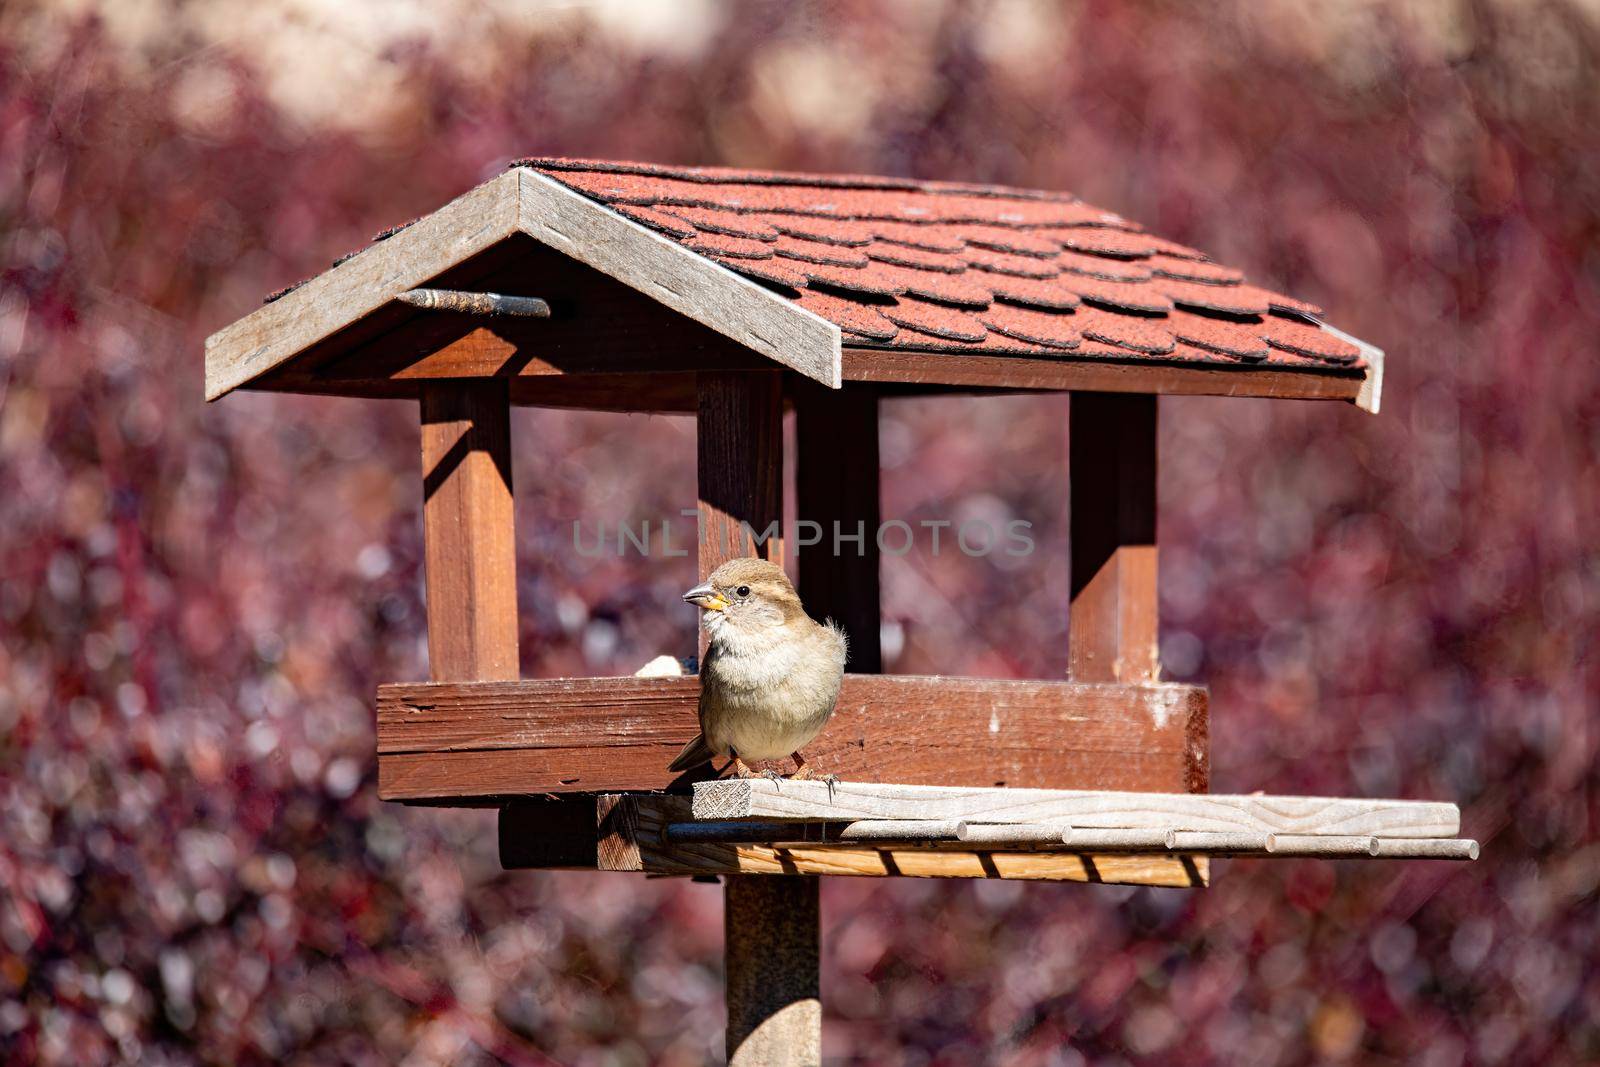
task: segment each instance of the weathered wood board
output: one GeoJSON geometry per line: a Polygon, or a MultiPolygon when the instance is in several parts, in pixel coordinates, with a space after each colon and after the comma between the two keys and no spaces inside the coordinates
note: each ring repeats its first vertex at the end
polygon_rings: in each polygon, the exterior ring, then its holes
{"type": "MultiPolygon", "coordinates": [[[[1177,685],[1107,685],[1067,682],[847,675],[833,720],[805,754],[817,770],[854,781],[1181,792],[1204,792],[1208,777],[1207,703],[1204,689],[1177,685]]],[[[683,788],[695,777],[668,774],[667,765],[697,729],[698,679],[627,677],[446,684],[418,683],[381,686],[376,713],[380,795],[385,799],[442,801],[548,793],[592,793],[683,788]]]]}
{"type": "Polygon", "coordinates": [[[1003,823],[1056,821],[1073,827],[1170,829],[1184,831],[1348,835],[1427,838],[1451,837],[1460,830],[1459,810],[1454,804],[1421,801],[1253,795],[1198,795],[1090,790],[961,788],[842,782],[831,786],[823,782],[754,779],[696,783],[691,814],[699,820],[753,818],[846,821],[861,819],[948,820],[1003,823]]]}

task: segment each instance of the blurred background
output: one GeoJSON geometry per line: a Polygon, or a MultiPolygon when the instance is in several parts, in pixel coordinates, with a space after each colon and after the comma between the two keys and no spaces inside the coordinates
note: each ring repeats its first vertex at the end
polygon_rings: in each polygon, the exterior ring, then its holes
{"type": "MultiPolygon", "coordinates": [[[[1595,638],[1600,631],[1600,3],[1533,0],[1153,3],[679,2],[9,0],[0,11],[0,1059],[16,1063],[695,1064],[721,1057],[720,890],[622,875],[501,873],[491,813],[401,809],[375,800],[371,702],[378,682],[424,677],[416,409],[410,404],[245,395],[202,405],[202,339],[290,283],[532,153],[889,174],[1068,189],[1330,310],[1330,321],[1390,352],[1382,415],[1339,405],[1175,397],[1162,401],[1163,648],[1170,676],[1213,686],[1214,789],[1453,799],[1485,851],[1476,865],[1222,861],[1209,891],[842,878],[823,885],[826,1054],[838,1064],[1575,1064],[1600,1058],[1600,726],[1595,638]]],[[[1033,558],[910,555],[885,562],[885,636],[891,671],[1058,677],[1065,672],[1064,400],[894,402],[882,413],[887,517],[1026,518],[1040,546],[1033,558]]],[[[571,549],[571,521],[635,521],[694,505],[693,425],[685,419],[522,411],[516,416],[524,674],[627,674],[658,653],[692,651],[694,618],[677,600],[693,561],[579,557],[571,549]]]]}

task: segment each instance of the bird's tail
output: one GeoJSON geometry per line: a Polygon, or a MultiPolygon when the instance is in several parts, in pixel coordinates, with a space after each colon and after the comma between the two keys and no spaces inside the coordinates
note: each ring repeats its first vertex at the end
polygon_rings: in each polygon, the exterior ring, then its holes
{"type": "Polygon", "coordinates": [[[670,772],[681,772],[711,761],[715,754],[707,744],[703,733],[697,733],[693,740],[688,743],[668,768],[670,772]]]}

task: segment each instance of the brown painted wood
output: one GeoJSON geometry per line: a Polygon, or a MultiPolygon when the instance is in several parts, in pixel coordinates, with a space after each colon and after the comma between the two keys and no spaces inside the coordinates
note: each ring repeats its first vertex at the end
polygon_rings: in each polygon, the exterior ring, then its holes
{"type": "Polygon", "coordinates": [[[1078,681],[1146,683],[1157,680],[1160,672],[1157,608],[1156,487],[1157,399],[1153,396],[1075,393],[1070,400],[1069,443],[1070,544],[1072,597],[1069,620],[1069,675],[1078,681]]]}
{"type": "MultiPolygon", "coordinates": [[[[1206,692],[1191,686],[1088,685],[1064,681],[1025,681],[846,674],[834,719],[807,751],[808,762],[851,782],[1188,792],[1204,790],[1207,777],[1206,692]]],[[[531,793],[616,792],[684,787],[693,777],[669,775],[665,767],[696,730],[697,678],[531,680],[489,684],[396,684],[380,688],[377,712],[380,796],[386,799],[448,801],[531,793]]]]}
{"type": "Polygon", "coordinates": [[[698,378],[697,454],[700,524],[699,568],[702,579],[728,559],[758,555],[782,564],[782,377],[777,371],[703,372],[698,378]],[[771,533],[762,544],[750,536],[771,533]]]}
{"type": "Polygon", "coordinates": [[[882,670],[881,645],[880,553],[875,536],[881,520],[877,395],[871,387],[849,385],[833,391],[808,382],[796,381],[791,392],[796,414],[796,517],[794,550],[798,558],[798,593],[813,618],[832,618],[844,628],[849,640],[849,671],[858,674],[875,674],[882,670]],[[809,537],[821,538],[813,545],[801,543],[809,537]],[[835,543],[835,532],[845,535],[835,543]]]}
{"type": "Polygon", "coordinates": [[[972,390],[1025,391],[1064,391],[1235,396],[1356,401],[1366,380],[1364,372],[1315,367],[1287,371],[1260,367],[1207,367],[1178,365],[1149,361],[1119,363],[1103,359],[1039,358],[844,347],[842,351],[844,380],[914,386],[965,387],[972,390]]]}
{"type": "MultiPolygon", "coordinates": [[[[818,875],[884,877],[889,876],[1061,881],[1188,887],[1208,885],[1209,867],[1207,858],[1170,854],[1084,854],[1036,848],[973,848],[950,843],[936,848],[835,845],[800,847],[698,843],[678,845],[666,842],[661,833],[668,824],[690,819],[689,797],[633,794],[598,797],[601,842],[598,869],[684,876],[751,875],[818,875]]],[[[541,852],[520,842],[544,832],[528,810],[512,806],[503,810],[500,823],[501,859],[504,868],[540,867],[541,852]]]]}
{"type": "Polygon", "coordinates": [[[514,680],[519,675],[514,532],[508,400],[504,381],[492,381],[439,384],[424,391],[421,404],[425,559],[430,671],[435,680],[514,680]]]}

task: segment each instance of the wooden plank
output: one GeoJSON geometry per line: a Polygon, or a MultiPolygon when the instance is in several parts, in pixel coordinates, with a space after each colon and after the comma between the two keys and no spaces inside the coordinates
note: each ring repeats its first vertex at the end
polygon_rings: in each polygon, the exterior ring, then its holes
{"type": "Polygon", "coordinates": [[[672,845],[664,839],[665,826],[692,817],[689,797],[634,795],[602,798],[614,805],[606,827],[619,829],[628,846],[601,851],[600,868],[668,875],[823,875],[877,877],[981,878],[1191,887],[1207,885],[1210,868],[1204,856],[1111,854],[1105,855],[983,848],[943,847],[938,849],[836,845],[793,847],[707,843],[672,845]]]}
{"type": "Polygon", "coordinates": [[[841,331],[838,327],[779,294],[575,192],[548,177],[526,168],[517,171],[522,175],[520,225],[523,232],[569,256],[631,286],[677,312],[720,333],[764,357],[836,389],[840,384],[841,331]]]}
{"type": "Polygon", "coordinates": [[[877,394],[870,387],[850,386],[831,391],[800,381],[791,392],[796,412],[796,551],[799,558],[798,592],[809,613],[816,619],[832,618],[843,627],[849,639],[848,670],[858,674],[876,674],[882,670],[880,635],[881,621],[880,556],[876,535],[881,519],[877,394]],[[818,538],[814,545],[799,544],[810,536],[818,538]],[[799,522],[815,524],[802,531],[799,522]]]}
{"type": "Polygon", "coordinates": [[[699,572],[702,579],[726,560],[757,555],[782,564],[782,378],[776,371],[704,372],[698,379],[697,454],[700,527],[699,572]]]}
{"type": "Polygon", "coordinates": [[[509,171],[473,189],[419,221],[210,336],[206,343],[206,398],[211,401],[259,377],[319,341],[386,305],[398,294],[421,285],[518,231],[521,177],[509,171]]]}
{"type": "MultiPolygon", "coordinates": [[[[955,785],[1001,785],[1181,792],[1206,779],[1205,690],[1196,687],[1091,685],[1064,681],[1027,681],[846,674],[835,716],[806,753],[819,770],[853,780],[955,785]]],[[[690,781],[667,773],[666,766],[697,729],[698,679],[629,677],[458,684],[405,683],[380,687],[376,714],[380,797],[411,800],[484,797],[543,792],[611,792],[664,789],[690,781]]]]}
{"type": "Polygon", "coordinates": [[[1197,367],[1142,360],[1119,363],[1101,359],[1061,357],[1019,357],[845,347],[843,351],[843,380],[891,385],[961,387],[976,389],[1237,396],[1356,402],[1368,387],[1368,375],[1364,371],[1315,368],[1290,370],[1259,367],[1197,367]]]}
{"type": "Polygon", "coordinates": [[[1069,676],[1084,681],[1142,683],[1156,680],[1160,674],[1157,605],[1156,497],[1156,439],[1157,399],[1152,396],[1076,394],[1071,397],[1069,455],[1071,605],[1069,619],[1069,676]]]}
{"type": "Polygon", "coordinates": [[[425,562],[430,671],[435,680],[513,680],[519,675],[515,553],[508,401],[504,382],[490,381],[442,384],[425,390],[421,403],[425,562]]]}
{"type": "Polygon", "coordinates": [[[1449,837],[1459,831],[1459,811],[1454,804],[1420,801],[1253,795],[1203,795],[1072,790],[962,788],[841,782],[831,786],[824,782],[753,779],[696,783],[692,811],[695,819],[816,819],[836,822],[863,819],[960,820],[970,822],[1034,822],[1059,820],[1077,828],[1141,828],[1186,831],[1351,835],[1394,837],[1449,837]]]}

